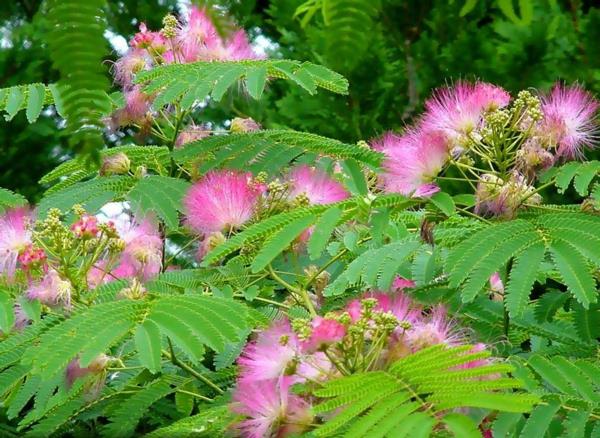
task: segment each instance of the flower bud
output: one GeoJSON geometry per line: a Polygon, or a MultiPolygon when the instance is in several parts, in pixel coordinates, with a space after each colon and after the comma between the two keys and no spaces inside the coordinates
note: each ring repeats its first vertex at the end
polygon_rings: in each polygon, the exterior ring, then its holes
{"type": "Polygon", "coordinates": [[[100,175],[106,176],[111,175],[119,175],[126,174],[130,170],[131,162],[128,157],[125,153],[119,152],[119,153],[112,155],[104,157],[102,165],[100,171],[100,175]]]}
{"type": "Polygon", "coordinates": [[[243,133],[256,131],[261,129],[261,125],[259,124],[251,118],[235,118],[231,121],[230,130],[231,133],[243,133]]]}

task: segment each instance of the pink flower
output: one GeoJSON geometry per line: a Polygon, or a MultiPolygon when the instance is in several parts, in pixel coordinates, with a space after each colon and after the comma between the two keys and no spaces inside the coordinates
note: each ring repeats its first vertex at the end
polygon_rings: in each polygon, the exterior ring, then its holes
{"type": "Polygon", "coordinates": [[[313,417],[308,403],[298,396],[290,393],[289,388],[292,383],[289,378],[284,378],[268,380],[257,382],[251,382],[244,380],[239,381],[233,396],[234,403],[231,408],[235,413],[243,415],[247,418],[237,424],[236,428],[242,437],[251,438],[281,437],[296,436],[309,426],[313,417]]]}
{"type": "Polygon", "coordinates": [[[43,249],[39,248],[34,248],[32,244],[28,244],[21,252],[18,256],[18,261],[21,267],[24,271],[28,271],[32,269],[41,267],[45,269],[46,255],[43,249]]]}
{"type": "Polygon", "coordinates": [[[54,269],[50,269],[39,282],[31,283],[26,293],[28,299],[33,300],[37,299],[42,303],[51,306],[57,305],[61,303],[66,307],[70,307],[72,288],[70,281],[62,279],[58,272],[54,269]]]}
{"type": "Polygon", "coordinates": [[[374,142],[374,148],[384,153],[385,157],[383,164],[385,170],[381,177],[381,181],[386,192],[391,193],[397,192],[404,195],[421,196],[430,196],[440,189],[431,182],[441,170],[448,158],[448,150],[445,137],[440,133],[410,130],[402,136],[390,134],[384,135],[381,139],[374,142]]]}
{"type": "Polygon", "coordinates": [[[261,332],[254,342],[249,343],[245,348],[238,360],[238,364],[241,368],[240,377],[241,380],[255,381],[261,381],[278,378],[286,374],[286,370],[295,361],[298,351],[298,341],[287,320],[283,319],[275,323],[266,330],[261,332]]]}
{"type": "Polygon", "coordinates": [[[394,280],[392,284],[392,290],[399,292],[402,292],[404,289],[411,288],[415,287],[416,283],[413,280],[407,279],[401,276],[397,276],[394,280]]]}
{"type": "Polygon", "coordinates": [[[190,143],[210,136],[210,131],[206,127],[193,124],[181,131],[176,140],[175,147],[179,148],[188,143],[190,143]]]}
{"type": "Polygon", "coordinates": [[[127,53],[115,62],[114,67],[114,74],[116,82],[125,87],[129,88],[133,86],[133,81],[135,74],[143,70],[148,70],[152,65],[152,61],[146,50],[138,49],[130,49],[127,53]]]}
{"type": "Polygon", "coordinates": [[[232,119],[230,127],[230,132],[235,133],[240,133],[253,132],[261,129],[261,125],[251,118],[241,118],[237,117],[232,119]]]}
{"type": "Polygon", "coordinates": [[[163,241],[156,225],[154,222],[146,218],[138,222],[132,221],[121,229],[119,233],[120,237],[125,243],[125,248],[121,255],[120,263],[111,273],[113,277],[120,278],[131,278],[135,277],[142,281],[147,281],[155,276],[160,272],[162,264],[162,251],[163,241]]]}
{"type": "Polygon", "coordinates": [[[426,112],[421,122],[421,126],[425,131],[442,132],[446,136],[453,146],[461,145],[469,134],[480,126],[484,112],[494,108],[506,106],[511,98],[502,88],[489,84],[479,82],[475,84],[459,81],[452,87],[445,87],[437,90],[425,103],[426,112]]]}
{"type": "MultiPolygon", "coordinates": [[[[491,362],[487,359],[480,359],[465,363],[455,368],[462,369],[469,369],[487,365],[491,362]]],[[[486,350],[486,345],[483,343],[476,343],[471,349],[468,353],[476,353],[481,352],[486,350]]]]}
{"type": "Polygon", "coordinates": [[[251,46],[244,30],[237,30],[225,44],[224,56],[222,60],[228,60],[233,61],[242,60],[261,59],[263,56],[258,55],[251,46]]]}
{"type": "Polygon", "coordinates": [[[258,201],[262,191],[253,184],[251,174],[225,170],[209,172],[189,189],[183,201],[188,224],[198,233],[206,233],[229,230],[240,227],[251,219],[258,205],[258,201]]]}
{"type": "Polygon", "coordinates": [[[504,293],[504,285],[500,276],[498,272],[496,272],[490,277],[489,281],[490,287],[492,291],[500,293],[504,293]]]}
{"type": "Polygon", "coordinates": [[[341,201],[348,198],[349,194],[345,189],[342,184],[336,181],[323,172],[305,165],[301,165],[291,170],[287,178],[290,184],[290,188],[288,193],[288,197],[291,201],[300,195],[305,195],[308,199],[310,204],[327,204],[341,201]]]}
{"type": "Polygon", "coordinates": [[[205,9],[200,9],[192,5],[186,24],[179,27],[178,36],[179,50],[181,53],[181,62],[185,63],[206,60],[206,52],[209,47],[213,48],[221,45],[221,41],[216,29],[207,14],[205,9]]]}
{"type": "Polygon", "coordinates": [[[110,358],[102,353],[92,361],[87,367],[83,368],[80,366],[80,362],[78,358],[73,359],[67,366],[66,372],[66,376],[67,384],[70,388],[76,379],[83,377],[90,374],[98,374],[102,373],[108,364],[110,358]]]}
{"type": "Polygon", "coordinates": [[[88,214],[83,214],[79,220],[74,223],[71,227],[72,232],[78,237],[83,238],[92,238],[97,236],[99,232],[98,225],[98,221],[96,217],[88,214]]]}
{"type": "Polygon", "coordinates": [[[363,295],[360,299],[351,301],[347,306],[346,310],[355,323],[361,316],[361,300],[367,298],[373,298],[378,301],[374,308],[375,311],[388,312],[392,313],[399,321],[415,322],[420,316],[420,307],[414,306],[410,298],[406,295],[400,292],[396,293],[388,294],[381,292],[370,292],[363,295]]]}
{"type": "Polygon", "coordinates": [[[335,320],[317,316],[311,321],[312,329],[311,334],[308,340],[301,343],[302,348],[304,352],[314,352],[333,343],[339,342],[344,338],[346,331],[345,326],[335,320]]]}
{"type": "Polygon", "coordinates": [[[583,148],[592,148],[597,144],[598,127],[594,117],[599,105],[597,100],[579,86],[565,87],[557,83],[549,95],[542,97],[542,106],[543,118],[541,122],[540,131],[541,135],[546,138],[550,146],[556,147],[556,156],[568,159],[583,159],[583,148]]]}
{"type": "Polygon", "coordinates": [[[419,320],[414,323],[411,329],[405,333],[406,340],[414,352],[430,346],[443,343],[451,346],[456,345],[462,340],[462,337],[456,329],[455,325],[447,318],[447,311],[444,306],[438,305],[432,309],[428,318],[419,320]]]}
{"type": "Polygon", "coordinates": [[[27,226],[30,219],[30,214],[26,208],[17,208],[4,212],[0,217],[0,274],[6,274],[9,279],[13,278],[16,268],[19,254],[27,248],[31,243],[31,234],[27,226]]]}
{"type": "Polygon", "coordinates": [[[139,32],[135,34],[133,38],[130,42],[130,46],[136,49],[147,49],[152,54],[158,54],[163,53],[166,49],[166,40],[160,32],[152,32],[148,30],[145,23],[141,23],[139,27],[139,32]]]}

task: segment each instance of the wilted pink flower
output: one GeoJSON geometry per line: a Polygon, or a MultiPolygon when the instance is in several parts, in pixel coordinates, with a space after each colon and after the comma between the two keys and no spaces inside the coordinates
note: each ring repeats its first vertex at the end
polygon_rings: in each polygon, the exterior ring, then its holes
{"type": "Polygon", "coordinates": [[[42,303],[51,306],[62,304],[66,307],[70,306],[71,300],[72,286],[70,281],[62,279],[59,273],[53,269],[49,269],[40,282],[32,282],[26,292],[28,299],[32,300],[37,299],[42,303]]]}
{"type": "Polygon", "coordinates": [[[7,211],[0,216],[0,274],[6,274],[9,278],[13,278],[16,268],[19,254],[27,248],[31,243],[31,234],[27,227],[28,222],[30,219],[30,214],[26,208],[15,208],[7,211]]]}
{"type": "Polygon", "coordinates": [[[119,232],[120,237],[125,243],[125,248],[121,255],[121,259],[119,264],[111,273],[113,277],[120,278],[130,278],[135,277],[142,281],[146,281],[157,275],[160,271],[162,264],[162,250],[163,242],[157,227],[154,222],[147,218],[140,221],[133,221],[124,227],[119,232]]]}
{"type": "Polygon", "coordinates": [[[457,330],[455,325],[447,317],[447,311],[444,306],[438,305],[432,309],[428,318],[418,320],[413,324],[412,328],[405,333],[405,337],[411,348],[415,351],[434,345],[443,343],[452,346],[458,344],[463,338],[457,330]]]}
{"type": "Polygon", "coordinates": [[[421,122],[422,126],[426,131],[441,132],[449,139],[453,146],[460,145],[471,132],[480,126],[484,112],[490,109],[507,105],[510,99],[509,94],[499,87],[489,84],[479,82],[475,84],[459,81],[453,86],[439,89],[425,103],[426,112],[421,122]]]}
{"type": "Polygon", "coordinates": [[[255,381],[261,381],[278,378],[284,375],[288,367],[293,364],[298,352],[298,340],[295,334],[292,330],[288,321],[284,318],[270,326],[267,330],[263,331],[258,335],[257,339],[247,345],[238,360],[238,364],[241,368],[240,377],[241,380],[255,381]]]}
{"type": "Polygon", "coordinates": [[[523,199],[528,196],[527,202],[531,204],[536,204],[541,202],[541,198],[539,194],[532,194],[534,188],[528,184],[525,178],[522,175],[514,173],[507,182],[496,176],[491,174],[484,174],[480,176],[480,180],[475,193],[476,197],[475,213],[480,215],[512,218],[521,204],[523,199]]]}
{"type": "Polygon", "coordinates": [[[243,173],[226,170],[209,172],[189,189],[183,201],[187,222],[197,233],[206,233],[229,230],[240,227],[251,219],[257,207],[259,198],[262,192],[252,181],[252,175],[248,173],[243,173]]]}
{"type": "Polygon", "coordinates": [[[594,117],[599,105],[597,100],[579,86],[567,87],[557,84],[548,96],[543,96],[541,108],[543,113],[540,129],[541,136],[547,139],[550,146],[556,147],[556,156],[568,159],[574,159],[583,158],[583,148],[590,148],[596,145],[598,138],[598,127],[594,117]]]}
{"type": "Polygon", "coordinates": [[[448,150],[445,137],[440,133],[410,130],[402,136],[390,134],[384,135],[381,139],[374,142],[374,148],[384,153],[386,157],[383,164],[385,170],[381,177],[384,189],[389,193],[397,192],[402,194],[422,197],[429,196],[440,190],[438,186],[431,183],[441,170],[448,158],[448,150]]]}
{"type": "Polygon", "coordinates": [[[212,232],[205,235],[203,239],[200,243],[196,254],[196,258],[199,262],[203,259],[206,254],[219,245],[225,242],[226,238],[221,232],[212,232]]]}
{"type": "Polygon", "coordinates": [[[309,339],[301,343],[302,348],[304,352],[314,352],[333,343],[341,341],[346,333],[345,326],[333,319],[332,319],[315,316],[311,322],[312,329],[309,339]]]}
{"type": "Polygon", "coordinates": [[[504,293],[504,285],[500,276],[498,272],[496,272],[489,278],[490,287],[492,291],[500,293],[504,293]]]}
{"type": "Polygon", "coordinates": [[[326,173],[314,168],[305,165],[301,165],[291,170],[287,178],[290,184],[288,198],[292,200],[301,195],[306,195],[310,204],[327,204],[341,201],[348,198],[349,194],[345,189],[343,185],[330,177],[326,173]]]}
{"type": "Polygon", "coordinates": [[[163,53],[166,49],[166,40],[160,32],[153,32],[148,30],[145,23],[141,23],[139,27],[139,32],[135,34],[133,38],[130,42],[130,46],[137,49],[147,49],[151,55],[156,55],[163,53]]]}
{"type": "Polygon", "coordinates": [[[517,161],[516,166],[519,170],[521,172],[533,179],[538,171],[549,169],[554,164],[555,158],[550,151],[540,146],[537,141],[527,140],[524,144],[517,152],[517,161]]]}
{"type": "Polygon", "coordinates": [[[402,292],[404,289],[411,288],[415,287],[416,283],[413,280],[407,279],[401,276],[397,276],[394,280],[392,284],[392,289],[393,291],[402,292]]]}
{"type": "Polygon", "coordinates": [[[67,365],[66,374],[67,385],[70,387],[75,381],[77,379],[85,376],[91,374],[98,374],[102,373],[108,364],[110,358],[103,354],[102,354],[97,357],[86,367],[82,368],[80,365],[80,360],[77,358],[74,359],[67,365]]]}
{"type": "Polygon", "coordinates": [[[188,143],[205,138],[210,136],[210,131],[206,127],[193,124],[181,131],[176,140],[175,147],[181,147],[188,143]]]}
{"type": "Polygon", "coordinates": [[[99,232],[98,225],[98,221],[96,217],[88,214],[83,214],[79,220],[74,223],[71,227],[72,232],[78,237],[83,238],[92,238],[97,236],[99,232]]]}
{"type": "Polygon", "coordinates": [[[22,308],[20,304],[14,304],[14,313],[15,317],[14,322],[13,329],[18,331],[21,330],[31,322],[31,321],[22,308]]]}
{"type": "Polygon", "coordinates": [[[235,117],[231,122],[230,128],[230,132],[235,133],[240,133],[251,132],[256,131],[261,129],[261,125],[255,121],[251,118],[243,118],[235,117]]]}
{"type": "Polygon", "coordinates": [[[116,61],[113,68],[115,80],[124,87],[128,88],[132,87],[135,74],[141,71],[149,69],[152,65],[152,61],[146,50],[138,49],[130,49],[128,52],[116,61]]]}
{"type": "Polygon", "coordinates": [[[233,396],[232,410],[238,414],[243,415],[247,418],[235,426],[241,437],[248,438],[282,437],[295,436],[302,433],[311,423],[313,418],[309,404],[298,396],[290,393],[289,388],[292,382],[289,378],[284,377],[279,379],[266,380],[258,382],[251,382],[243,380],[239,381],[233,396]]]}

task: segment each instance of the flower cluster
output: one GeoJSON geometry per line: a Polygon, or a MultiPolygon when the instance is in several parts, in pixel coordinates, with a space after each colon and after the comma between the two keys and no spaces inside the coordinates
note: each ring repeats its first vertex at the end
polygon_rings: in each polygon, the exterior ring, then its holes
{"type": "MultiPolygon", "coordinates": [[[[140,85],[134,83],[135,75],[141,71],[149,70],[158,65],[189,63],[201,61],[232,61],[248,59],[259,59],[260,57],[252,48],[243,29],[237,30],[227,38],[220,37],[206,10],[192,6],[182,23],[170,14],[163,19],[163,28],[159,31],[150,31],[144,23],[140,24],[139,30],[130,41],[130,48],[115,64],[113,69],[115,81],[124,88],[125,106],[114,114],[113,123],[119,126],[130,124],[146,125],[150,120],[149,113],[153,97],[143,92],[140,85]]],[[[185,137],[178,142],[185,142],[185,137]]]]}
{"type": "MultiPolygon", "coordinates": [[[[189,189],[183,201],[187,224],[196,233],[203,237],[198,254],[200,259],[211,249],[223,242],[230,233],[241,228],[259,215],[261,210],[271,213],[277,209],[284,209],[296,206],[334,203],[348,198],[349,194],[341,184],[323,171],[303,165],[290,170],[283,183],[275,181],[266,185],[264,176],[254,177],[249,173],[224,170],[208,172],[189,189]]],[[[309,229],[299,237],[304,242],[310,235],[311,230],[309,229]]]]}
{"type": "Polygon", "coordinates": [[[459,81],[453,86],[439,89],[425,103],[425,112],[413,127],[408,128],[404,134],[387,133],[372,142],[371,147],[384,154],[383,172],[380,177],[380,185],[386,191],[416,197],[428,197],[439,191],[438,175],[446,167],[453,165],[467,182],[477,181],[477,213],[487,215],[511,217],[523,202],[536,203],[542,200],[534,195],[532,185],[539,172],[561,161],[581,158],[585,149],[596,145],[598,133],[595,117],[599,104],[591,95],[578,86],[568,87],[558,84],[549,93],[537,97],[523,90],[514,99],[502,88],[483,82],[470,83],[459,81]]]}
{"type": "MultiPolygon", "coordinates": [[[[233,411],[245,417],[236,426],[237,432],[243,437],[288,436],[310,429],[310,425],[325,420],[315,417],[310,408],[316,399],[310,391],[331,379],[360,372],[385,369],[402,357],[436,344],[455,346],[465,343],[467,337],[448,316],[445,308],[440,305],[427,309],[414,303],[402,290],[415,285],[409,280],[399,278],[395,283],[396,291],[391,293],[367,292],[362,298],[351,301],[343,310],[310,319],[278,320],[246,346],[238,361],[240,371],[231,407],[233,411]],[[301,384],[302,392],[292,390],[294,384],[301,384]]],[[[468,363],[462,367],[474,367],[486,364],[483,360],[468,363]]],[[[473,347],[473,352],[485,349],[485,345],[479,343],[473,347]]]]}

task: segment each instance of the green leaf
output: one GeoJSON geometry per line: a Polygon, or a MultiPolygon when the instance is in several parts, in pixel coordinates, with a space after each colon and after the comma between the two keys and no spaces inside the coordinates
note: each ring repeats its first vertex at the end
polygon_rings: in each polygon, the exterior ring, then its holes
{"type": "Polygon", "coordinates": [[[581,254],[570,245],[561,240],[552,242],[551,250],[555,264],[564,282],[575,297],[586,309],[589,308],[590,303],[595,303],[597,299],[596,287],[595,282],[590,272],[588,264],[581,254]]]}
{"type": "Polygon", "coordinates": [[[448,193],[442,192],[438,192],[433,195],[430,199],[433,204],[443,212],[446,216],[450,216],[454,213],[455,209],[455,204],[453,199],[448,193]]]}
{"type": "Polygon", "coordinates": [[[342,164],[343,169],[350,177],[350,178],[347,184],[352,194],[358,196],[366,196],[368,193],[368,189],[364,174],[359,164],[356,160],[350,159],[346,159],[342,164]]]}
{"type": "Polygon", "coordinates": [[[5,109],[7,113],[6,120],[11,120],[17,113],[19,111],[24,100],[24,95],[19,87],[14,87],[10,89],[8,96],[5,109]]]}
{"type": "Polygon", "coordinates": [[[159,328],[152,321],[146,321],[137,327],[134,338],[141,364],[153,373],[158,373],[161,369],[161,337],[159,328]]]}
{"type": "Polygon", "coordinates": [[[250,95],[255,99],[260,99],[262,95],[265,85],[267,77],[267,66],[259,66],[249,69],[246,73],[246,87],[250,95]]]}
{"type": "Polygon", "coordinates": [[[309,240],[307,248],[311,259],[312,260],[319,258],[326,247],[330,237],[342,215],[342,210],[336,206],[335,206],[325,211],[316,224],[309,240]]]}
{"type": "Polygon", "coordinates": [[[269,238],[256,256],[251,266],[253,274],[259,272],[267,266],[272,260],[289,246],[292,242],[297,237],[312,224],[314,220],[310,215],[309,217],[302,217],[286,225],[280,230],[269,238]]]}
{"type": "Polygon", "coordinates": [[[443,422],[452,433],[458,438],[481,438],[481,433],[478,428],[476,423],[470,418],[465,415],[460,414],[456,413],[446,415],[443,419],[443,422]]]}
{"type": "Polygon", "coordinates": [[[544,436],[554,416],[560,408],[560,403],[551,400],[547,405],[540,405],[535,408],[530,415],[520,435],[521,438],[538,437],[544,436]]]}
{"type": "Polygon", "coordinates": [[[477,4],[478,0],[466,0],[459,13],[459,16],[462,17],[466,16],[470,12],[474,9],[477,4]]]}
{"type": "Polygon", "coordinates": [[[8,333],[12,330],[14,323],[15,318],[14,311],[14,303],[12,297],[8,294],[0,290],[0,329],[4,334],[8,333]]]}
{"type": "Polygon", "coordinates": [[[128,194],[127,198],[132,202],[134,209],[138,209],[143,213],[155,213],[162,220],[169,229],[177,229],[179,225],[178,211],[182,210],[182,199],[190,185],[189,183],[181,179],[163,176],[154,175],[150,175],[139,181],[128,194]]]}
{"type": "Polygon", "coordinates": [[[511,317],[519,316],[523,314],[529,301],[529,296],[537,275],[537,268],[544,258],[545,248],[543,243],[536,243],[515,257],[514,263],[510,273],[504,303],[511,317]]]}
{"type": "Polygon", "coordinates": [[[26,113],[27,118],[30,124],[31,123],[35,122],[39,116],[43,107],[45,95],[45,86],[42,84],[30,84],[28,88],[28,95],[26,113]]]}
{"type": "Polygon", "coordinates": [[[215,101],[219,102],[228,89],[243,75],[244,69],[242,66],[232,65],[230,69],[223,72],[223,74],[218,77],[212,92],[212,97],[215,101]]]}

